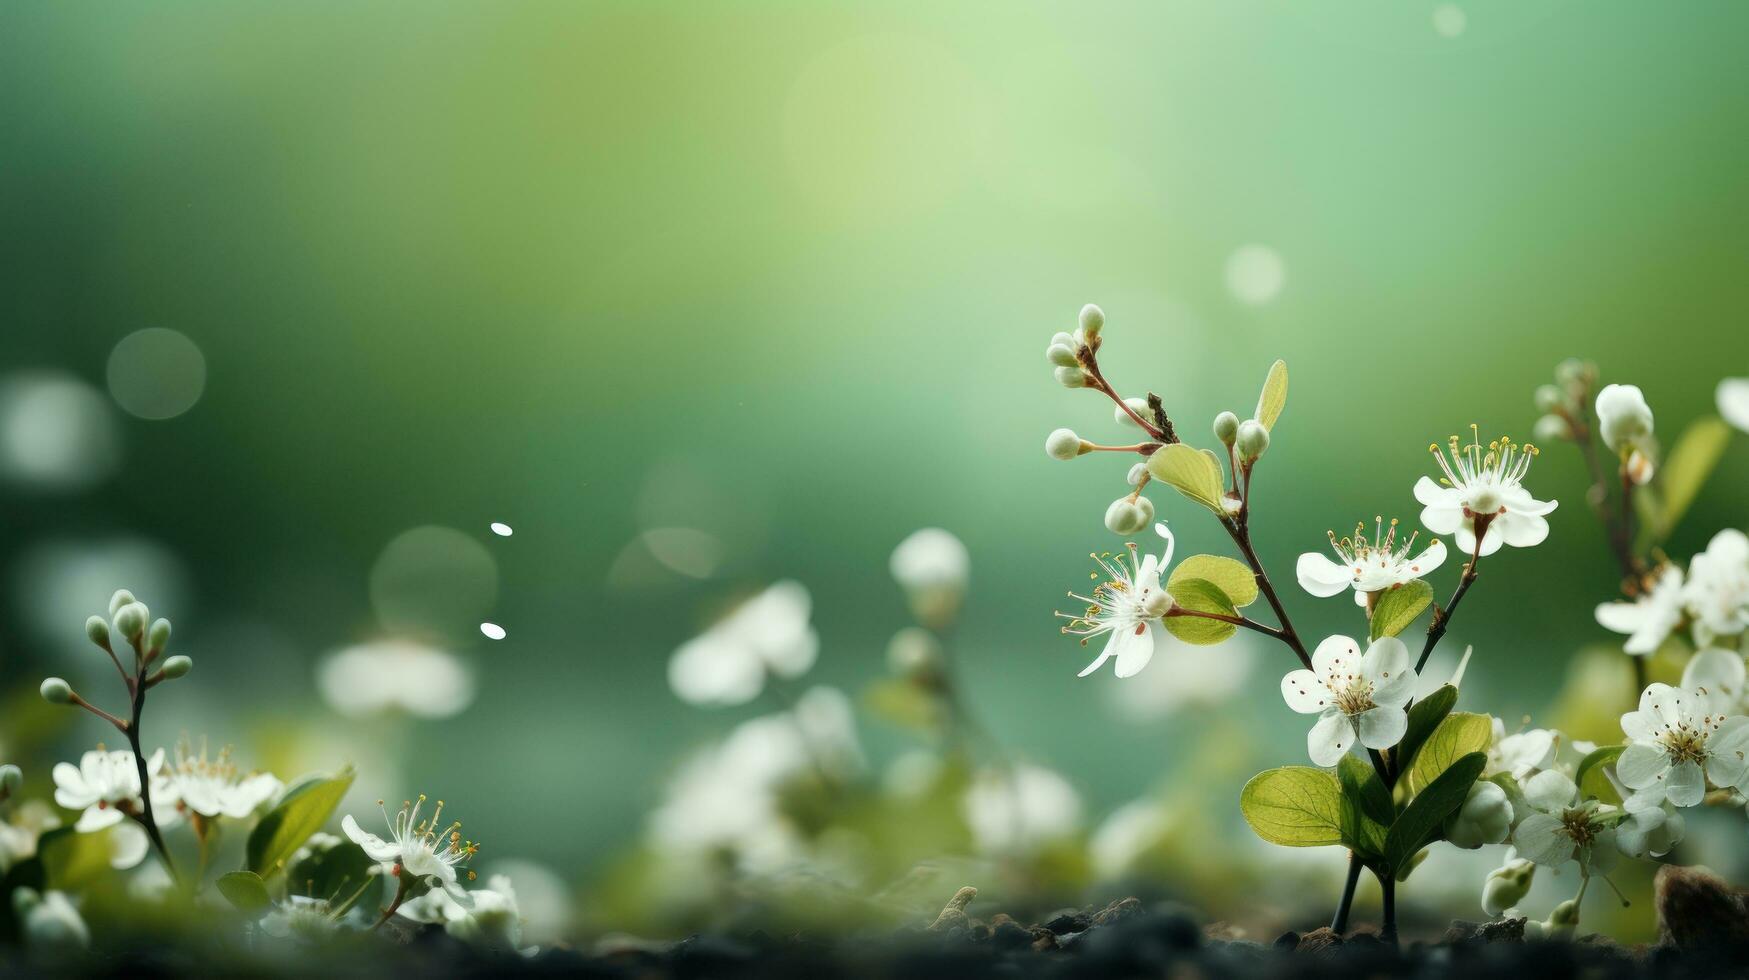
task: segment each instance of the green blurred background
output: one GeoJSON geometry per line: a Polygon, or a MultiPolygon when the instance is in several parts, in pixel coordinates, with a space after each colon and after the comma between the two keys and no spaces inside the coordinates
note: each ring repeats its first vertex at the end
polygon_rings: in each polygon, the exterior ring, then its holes
{"type": "MultiPolygon", "coordinates": [[[[0,10],[0,369],[65,372],[104,396],[74,436],[93,450],[73,480],[5,484],[0,660],[20,718],[42,673],[93,669],[78,624],[124,584],[171,618],[198,671],[157,710],[166,742],[178,725],[263,754],[285,732],[326,733],[355,756],[371,738],[394,742],[404,783],[368,795],[443,794],[496,854],[530,857],[587,880],[633,841],[680,753],[758,709],[708,712],[680,705],[665,684],[667,655],[735,597],[784,576],[809,586],[824,650],[812,678],[855,690],[883,673],[886,639],[907,619],[886,556],[915,527],[948,527],[971,547],[974,582],[958,641],[970,692],[1008,747],[1065,771],[1097,815],[1153,786],[1226,725],[1257,765],[1303,762],[1302,724],[1279,703],[1286,653],[1258,648],[1251,690],[1211,719],[1120,712],[1110,674],[1076,681],[1085,654],[1058,634],[1050,613],[1086,575],[1085,552],[1115,545],[1099,519],[1124,478],[1115,459],[1052,464],[1040,444],[1056,425],[1120,439],[1103,400],[1053,385],[1042,348],[1090,300],[1107,310],[1106,366],[1120,387],[1156,390],[1193,439],[1219,409],[1247,410],[1273,357],[1291,364],[1293,393],[1256,487],[1258,543],[1306,634],[1359,629],[1352,605],[1292,589],[1292,558],[1360,517],[1414,515],[1427,444],[1468,424],[1528,436],[1532,390],[1569,354],[1644,388],[1667,434],[1710,409],[1717,379],[1748,371],[1749,92],[1741,65],[1749,8],[1736,3],[1374,1],[1349,3],[993,4],[9,4],[0,10]],[[392,538],[432,523],[474,536],[497,564],[482,616],[510,631],[495,644],[468,626],[448,638],[479,674],[477,700],[454,719],[349,728],[319,699],[312,668],[320,654],[383,632],[368,576],[392,538]],[[180,331],[203,353],[205,386],[190,411],[147,421],[113,406],[105,368],[120,339],[148,326],[180,331]],[[702,530],[721,546],[665,565],[638,542],[647,528],[702,530]]],[[[1602,534],[1583,505],[1578,457],[1554,447],[1531,473],[1533,490],[1563,500],[1547,545],[1491,560],[1447,646],[1476,645],[1466,702],[1509,718],[1545,710],[1572,651],[1602,639],[1590,609],[1615,588],[1602,534]]],[[[1741,435],[1672,548],[1691,552],[1718,526],[1741,525],[1749,457],[1741,435]]],[[[1227,543],[1199,510],[1156,493],[1187,554],[1227,543]]],[[[36,748],[36,771],[102,736],[86,718],[36,748]]],[[[1235,821],[1237,783],[1208,788],[1208,808],[1235,821]]],[[[872,723],[863,732],[877,761],[902,739],[872,723]]]]}

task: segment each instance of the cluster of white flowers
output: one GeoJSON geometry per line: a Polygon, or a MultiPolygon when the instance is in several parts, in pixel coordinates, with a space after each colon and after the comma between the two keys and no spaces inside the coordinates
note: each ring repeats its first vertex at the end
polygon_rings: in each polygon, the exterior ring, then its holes
{"type": "Polygon", "coordinates": [[[1639,594],[1633,600],[1602,603],[1596,609],[1596,621],[1608,630],[1629,635],[1623,650],[1640,657],[1654,652],[1676,632],[1686,630],[1697,647],[1703,648],[1723,642],[1735,644],[1749,626],[1749,536],[1736,529],[1725,529],[1715,534],[1703,552],[1692,557],[1687,573],[1675,563],[1665,563],[1646,575],[1639,594]]]}
{"type": "Polygon", "coordinates": [[[780,581],[745,602],[675,651],[668,664],[668,680],[674,693],[689,704],[730,706],[744,704],[758,696],[772,677],[791,680],[809,671],[817,658],[819,639],[810,623],[811,599],[806,588],[796,581],[780,581]]]}

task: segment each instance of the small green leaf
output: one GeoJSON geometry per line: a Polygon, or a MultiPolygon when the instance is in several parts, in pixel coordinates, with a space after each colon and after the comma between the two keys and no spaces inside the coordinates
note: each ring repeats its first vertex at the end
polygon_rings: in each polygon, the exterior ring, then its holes
{"type": "Polygon", "coordinates": [[[1411,792],[1420,793],[1458,760],[1472,753],[1485,751],[1492,740],[1492,720],[1488,715],[1454,712],[1444,718],[1417,751],[1413,763],[1407,771],[1407,782],[1411,792]]]}
{"type": "Polygon", "coordinates": [[[1337,774],[1343,795],[1343,840],[1350,848],[1371,859],[1382,858],[1387,829],[1395,819],[1395,811],[1390,792],[1380,780],[1372,767],[1353,755],[1344,755],[1337,765],[1337,774]]]}
{"type": "Polygon", "coordinates": [[[1724,453],[1731,435],[1731,427],[1719,417],[1708,416],[1696,420],[1685,429],[1666,457],[1662,468],[1663,508],[1658,520],[1659,537],[1664,540],[1675,529],[1724,453]]]}
{"type": "Polygon", "coordinates": [[[1259,595],[1259,588],[1254,574],[1248,566],[1231,558],[1211,555],[1196,555],[1185,559],[1172,572],[1167,581],[1167,591],[1176,595],[1174,584],[1183,579],[1202,579],[1212,584],[1224,593],[1229,603],[1236,608],[1243,608],[1255,602],[1259,595]]]}
{"type": "Polygon", "coordinates": [[[300,860],[294,861],[287,870],[288,887],[295,893],[332,900],[336,903],[362,904],[366,908],[374,907],[378,902],[384,887],[384,875],[374,873],[379,863],[370,858],[359,845],[349,840],[343,840],[330,847],[314,849],[300,860]]]}
{"type": "Polygon", "coordinates": [[[1582,759],[1576,771],[1575,781],[1581,792],[1581,798],[1592,797],[1604,803],[1619,806],[1624,802],[1607,775],[1607,768],[1615,763],[1625,749],[1626,745],[1614,745],[1597,748],[1582,759]]]}
{"type": "Polygon", "coordinates": [[[1477,750],[1457,759],[1419,792],[1392,824],[1386,836],[1384,857],[1388,868],[1405,875],[1413,867],[1411,860],[1420,849],[1438,836],[1442,822],[1464,802],[1471,787],[1486,766],[1486,754],[1477,750]]]}
{"type": "MultiPolygon", "coordinates": [[[[1225,592],[1212,583],[1202,579],[1182,579],[1174,582],[1168,589],[1177,605],[1187,610],[1231,616],[1236,616],[1237,612],[1225,592]]],[[[1198,645],[1211,645],[1220,643],[1231,637],[1238,630],[1235,624],[1198,616],[1168,615],[1163,621],[1166,628],[1172,635],[1185,642],[1198,645]]]]}
{"type": "Polygon", "coordinates": [[[327,822],[352,784],[355,774],[348,768],[333,777],[314,776],[303,779],[286,790],[275,807],[260,820],[248,838],[246,852],[248,869],[263,877],[271,876],[316,832],[327,822]]]}
{"type": "Polygon", "coordinates": [[[1301,766],[1291,766],[1267,770],[1252,778],[1241,791],[1241,810],[1248,824],[1264,840],[1284,846],[1306,847],[1342,845],[1342,792],[1336,776],[1326,770],[1301,766]]]}
{"type": "Polygon", "coordinates": [[[260,919],[273,909],[273,903],[260,876],[251,871],[234,871],[221,876],[215,883],[218,890],[239,912],[249,919],[260,919]]]}
{"type": "Polygon", "coordinates": [[[1278,359],[1273,364],[1270,369],[1260,396],[1254,418],[1267,429],[1272,429],[1284,408],[1287,394],[1288,376],[1285,361],[1278,359]]]}
{"type": "Polygon", "coordinates": [[[1148,471],[1154,477],[1176,488],[1180,493],[1225,517],[1227,513],[1224,503],[1224,481],[1220,464],[1212,452],[1199,450],[1182,443],[1172,443],[1159,448],[1148,458],[1148,471]]]}
{"type": "Polygon", "coordinates": [[[1458,697],[1458,689],[1447,683],[1424,699],[1412,705],[1408,711],[1406,731],[1397,748],[1397,764],[1400,771],[1411,767],[1421,746],[1451,711],[1458,697]]]}
{"type": "Polygon", "coordinates": [[[1432,604],[1433,589],[1425,580],[1415,579],[1405,584],[1382,591],[1378,596],[1371,617],[1370,638],[1376,639],[1382,636],[1398,636],[1432,604]]]}

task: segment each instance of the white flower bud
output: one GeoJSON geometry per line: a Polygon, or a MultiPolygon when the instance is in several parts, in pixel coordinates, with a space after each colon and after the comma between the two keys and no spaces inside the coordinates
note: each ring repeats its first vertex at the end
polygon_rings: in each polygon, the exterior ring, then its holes
{"type": "Polygon", "coordinates": [[[160,669],[163,677],[167,679],[176,679],[187,675],[192,670],[192,659],[185,655],[176,655],[166,659],[160,669]]]}
{"type": "Polygon", "coordinates": [[[40,685],[40,693],[44,700],[53,704],[70,704],[74,693],[67,681],[58,677],[48,677],[40,685]]]}
{"type": "Polygon", "coordinates": [[[142,637],[150,617],[148,607],[136,601],[121,607],[114,615],[114,631],[130,641],[142,637]]]}
{"type": "Polygon", "coordinates": [[[1092,344],[1097,338],[1104,325],[1105,317],[1101,308],[1094,304],[1086,304],[1080,312],[1079,317],[1079,322],[1082,334],[1088,343],[1092,344]]]}
{"type": "Polygon", "coordinates": [[[1539,417],[1533,427],[1533,438],[1539,443],[1546,443],[1572,439],[1572,431],[1568,422],[1563,418],[1557,415],[1550,414],[1539,417]]]}
{"type": "Polygon", "coordinates": [[[1045,445],[1047,455],[1058,460],[1071,460],[1082,454],[1086,445],[1074,431],[1067,428],[1058,428],[1048,435],[1045,445]]]}
{"type": "Polygon", "coordinates": [[[1213,432],[1217,439],[1225,445],[1232,446],[1236,440],[1240,425],[1240,421],[1234,413],[1229,411],[1225,411],[1218,414],[1213,423],[1213,432]]]}
{"type": "Polygon", "coordinates": [[[1489,873],[1485,881],[1482,898],[1482,909],[1490,916],[1499,916],[1522,900],[1528,893],[1533,882],[1536,865],[1526,859],[1514,859],[1489,873]]]}
{"type": "Polygon", "coordinates": [[[1076,350],[1081,346],[1081,342],[1076,335],[1066,332],[1059,331],[1053,335],[1051,342],[1051,346],[1063,346],[1068,348],[1072,351],[1076,350]]]}
{"type": "Polygon", "coordinates": [[[22,770],[15,764],[0,765],[0,796],[6,796],[15,792],[21,787],[23,779],[22,770]]]}
{"type": "Polygon", "coordinates": [[[112,618],[122,607],[136,601],[135,597],[129,590],[121,589],[113,593],[109,606],[109,614],[112,618]]]}
{"type": "Polygon", "coordinates": [[[1249,461],[1257,459],[1267,451],[1270,443],[1270,436],[1268,431],[1261,423],[1254,419],[1248,419],[1240,424],[1237,430],[1235,443],[1242,459],[1249,461]]]}
{"type": "Polygon", "coordinates": [[[1548,920],[1540,923],[1527,922],[1525,933],[1527,938],[1538,938],[1550,940],[1570,938],[1579,924],[1579,906],[1575,900],[1569,899],[1556,906],[1548,920]],[[1538,927],[1533,930],[1532,925],[1538,927]]]}
{"type": "Polygon", "coordinates": [[[886,653],[889,667],[894,673],[907,678],[921,677],[932,674],[941,662],[940,646],[934,635],[928,631],[917,627],[906,627],[897,632],[889,642],[886,653]]]}
{"type": "Polygon", "coordinates": [[[148,652],[153,655],[161,653],[170,639],[172,628],[170,620],[161,618],[152,623],[148,635],[148,652]]]}
{"type": "Polygon", "coordinates": [[[1631,450],[1623,466],[1623,471],[1634,484],[1643,486],[1651,480],[1655,473],[1655,466],[1650,457],[1637,448],[1631,450]]]}
{"type": "Polygon", "coordinates": [[[1596,398],[1596,411],[1601,437],[1610,450],[1617,451],[1650,435],[1653,430],[1653,415],[1640,389],[1633,385],[1610,384],[1604,387],[1596,398]]]}
{"type": "Polygon", "coordinates": [[[1047,348],[1047,360],[1053,365],[1061,367],[1078,367],[1078,360],[1075,351],[1066,345],[1054,343],[1047,348]]]}
{"type": "Polygon", "coordinates": [[[1130,411],[1126,411],[1124,407],[1113,405],[1114,419],[1119,423],[1135,428],[1141,427],[1131,413],[1146,419],[1151,416],[1152,410],[1145,398],[1131,397],[1124,399],[1124,405],[1128,406],[1130,411]]]}
{"type": "Polygon", "coordinates": [[[87,637],[96,645],[103,648],[108,648],[110,641],[110,631],[108,622],[102,617],[93,615],[87,619],[86,626],[87,637]]]}
{"type": "Polygon", "coordinates": [[[1494,782],[1479,780],[1471,785],[1464,803],[1446,821],[1445,833],[1448,840],[1461,849],[1476,849],[1484,845],[1502,843],[1510,832],[1513,815],[1513,808],[1503,788],[1494,782]]]}
{"type": "Polygon", "coordinates": [[[1130,536],[1140,533],[1153,523],[1155,514],[1153,503],[1146,497],[1140,495],[1133,501],[1126,495],[1116,500],[1109,506],[1105,515],[1105,525],[1110,531],[1121,536],[1130,536]]]}
{"type": "Polygon", "coordinates": [[[1144,461],[1133,464],[1128,473],[1126,479],[1128,484],[1133,487],[1142,485],[1145,480],[1149,478],[1147,463],[1144,461]]]}
{"type": "Polygon", "coordinates": [[[1087,378],[1084,372],[1078,367],[1059,366],[1054,369],[1054,376],[1057,382],[1067,388],[1078,388],[1085,387],[1087,383],[1087,378]]]}
{"type": "Polygon", "coordinates": [[[1538,410],[1547,413],[1551,413],[1564,406],[1566,399],[1565,394],[1555,385],[1546,384],[1538,387],[1535,392],[1534,401],[1538,410]]]}
{"type": "Polygon", "coordinates": [[[1557,364],[1555,375],[1558,382],[1569,387],[1586,383],[1595,377],[1596,371],[1595,365],[1577,358],[1568,358],[1557,364]]]}

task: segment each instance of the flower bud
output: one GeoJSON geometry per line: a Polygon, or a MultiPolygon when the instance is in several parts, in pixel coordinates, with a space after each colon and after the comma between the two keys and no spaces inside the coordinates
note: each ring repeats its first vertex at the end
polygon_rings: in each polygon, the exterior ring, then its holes
{"type": "Polygon", "coordinates": [[[1254,419],[1248,419],[1238,426],[1235,442],[1241,458],[1246,461],[1255,460],[1266,452],[1270,443],[1269,431],[1259,422],[1254,419]]]}
{"type": "Polygon", "coordinates": [[[1073,348],[1067,345],[1053,342],[1047,349],[1047,359],[1051,364],[1061,367],[1076,367],[1078,363],[1077,356],[1073,348]]]}
{"type": "Polygon", "coordinates": [[[192,659],[185,655],[176,655],[166,659],[160,669],[162,676],[166,679],[176,679],[187,675],[192,670],[192,659]]]}
{"type": "Polygon", "coordinates": [[[1225,411],[1217,415],[1213,423],[1213,432],[1217,439],[1225,445],[1230,446],[1234,445],[1240,426],[1240,421],[1234,413],[1229,411],[1225,411]]]}
{"type": "Polygon", "coordinates": [[[1596,398],[1596,412],[1599,422],[1599,430],[1605,444],[1611,451],[1618,451],[1650,435],[1653,430],[1653,415],[1640,389],[1633,385],[1610,384],[1604,387],[1596,398]]]}
{"type": "Polygon", "coordinates": [[[113,593],[109,606],[109,614],[112,618],[122,607],[136,601],[134,596],[129,590],[121,589],[113,593]]]}
{"type": "Polygon", "coordinates": [[[1047,455],[1058,460],[1071,460],[1082,454],[1086,445],[1074,431],[1067,428],[1058,428],[1048,435],[1045,445],[1047,455]]]}
{"type": "Polygon", "coordinates": [[[890,641],[887,648],[887,659],[889,667],[894,673],[907,678],[920,678],[933,676],[941,661],[940,645],[933,634],[926,630],[916,627],[906,627],[897,632],[890,641]]]}
{"type": "Polygon", "coordinates": [[[1131,397],[1124,399],[1124,405],[1128,407],[1128,411],[1122,406],[1114,405],[1113,410],[1114,418],[1118,423],[1135,428],[1141,428],[1135,416],[1146,419],[1151,416],[1152,409],[1145,398],[1131,397]],[[1135,413],[1133,417],[1131,412],[1135,413]]]}
{"type": "Polygon", "coordinates": [[[1139,534],[1153,522],[1155,514],[1154,506],[1147,497],[1138,496],[1133,501],[1126,495],[1112,502],[1105,515],[1105,525],[1110,531],[1121,536],[1128,536],[1139,534]]]}
{"type": "Polygon", "coordinates": [[[1510,832],[1513,815],[1513,808],[1503,788],[1494,782],[1479,780],[1472,784],[1464,802],[1446,821],[1445,833],[1448,840],[1461,849],[1476,849],[1484,845],[1502,843],[1510,832]]]}
{"type": "Polygon", "coordinates": [[[48,677],[40,684],[40,693],[44,700],[53,704],[68,704],[72,702],[73,692],[67,681],[58,677],[48,677]]]}
{"type": "Polygon", "coordinates": [[[1101,308],[1094,304],[1087,304],[1081,310],[1079,316],[1079,322],[1082,334],[1089,344],[1095,343],[1105,322],[1105,316],[1101,308]]]}
{"type": "Polygon", "coordinates": [[[1054,376],[1057,382],[1068,389],[1085,387],[1087,383],[1087,377],[1079,367],[1059,366],[1054,369],[1054,376]]]}
{"type": "Polygon", "coordinates": [[[0,765],[0,797],[7,796],[15,792],[21,787],[23,779],[22,770],[15,764],[0,765]]]}
{"type": "Polygon", "coordinates": [[[93,643],[101,648],[109,649],[110,640],[110,630],[108,622],[102,617],[93,615],[86,621],[86,632],[88,637],[93,643]]]}
{"type": "Polygon", "coordinates": [[[1577,358],[1568,358],[1557,364],[1555,374],[1558,382],[1571,388],[1586,385],[1595,378],[1596,370],[1595,365],[1577,358]]]}
{"type": "MultiPolygon", "coordinates": [[[[1536,937],[1549,940],[1568,938],[1575,932],[1579,922],[1579,906],[1575,900],[1569,899],[1557,905],[1547,920],[1539,924],[1536,937]]],[[[1532,931],[1528,927],[1532,924],[1527,922],[1526,935],[1530,936],[1532,931]]]]}
{"type": "Polygon", "coordinates": [[[1655,466],[1650,457],[1635,447],[1629,454],[1623,465],[1623,472],[1634,484],[1643,486],[1651,480],[1655,472],[1655,466]]]}
{"type": "Polygon", "coordinates": [[[1549,414],[1539,417],[1533,427],[1533,436],[1538,443],[1548,443],[1572,438],[1572,430],[1567,420],[1557,415],[1549,414]]]}
{"type": "Polygon", "coordinates": [[[1537,409],[1542,412],[1551,413],[1564,406],[1566,401],[1565,395],[1558,386],[1548,384],[1540,385],[1535,391],[1534,400],[1537,409]]]}
{"type": "Polygon", "coordinates": [[[1144,461],[1133,464],[1126,477],[1127,483],[1133,487],[1141,486],[1149,477],[1146,461],[1144,461]]]}
{"type": "Polygon", "coordinates": [[[163,651],[171,637],[172,627],[169,620],[161,618],[153,622],[148,633],[148,656],[155,656],[163,651]]]}
{"type": "Polygon", "coordinates": [[[150,617],[148,607],[136,601],[121,607],[114,615],[114,631],[130,641],[142,638],[150,617]]]}
{"type": "Polygon", "coordinates": [[[1523,899],[1528,893],[1533,882],[1536,866],[1526,859],[1515,859],[1490,872],[1485,880],[1481,904],[1484,912],[1490,916],[1500,915],[1523,899]]]}

